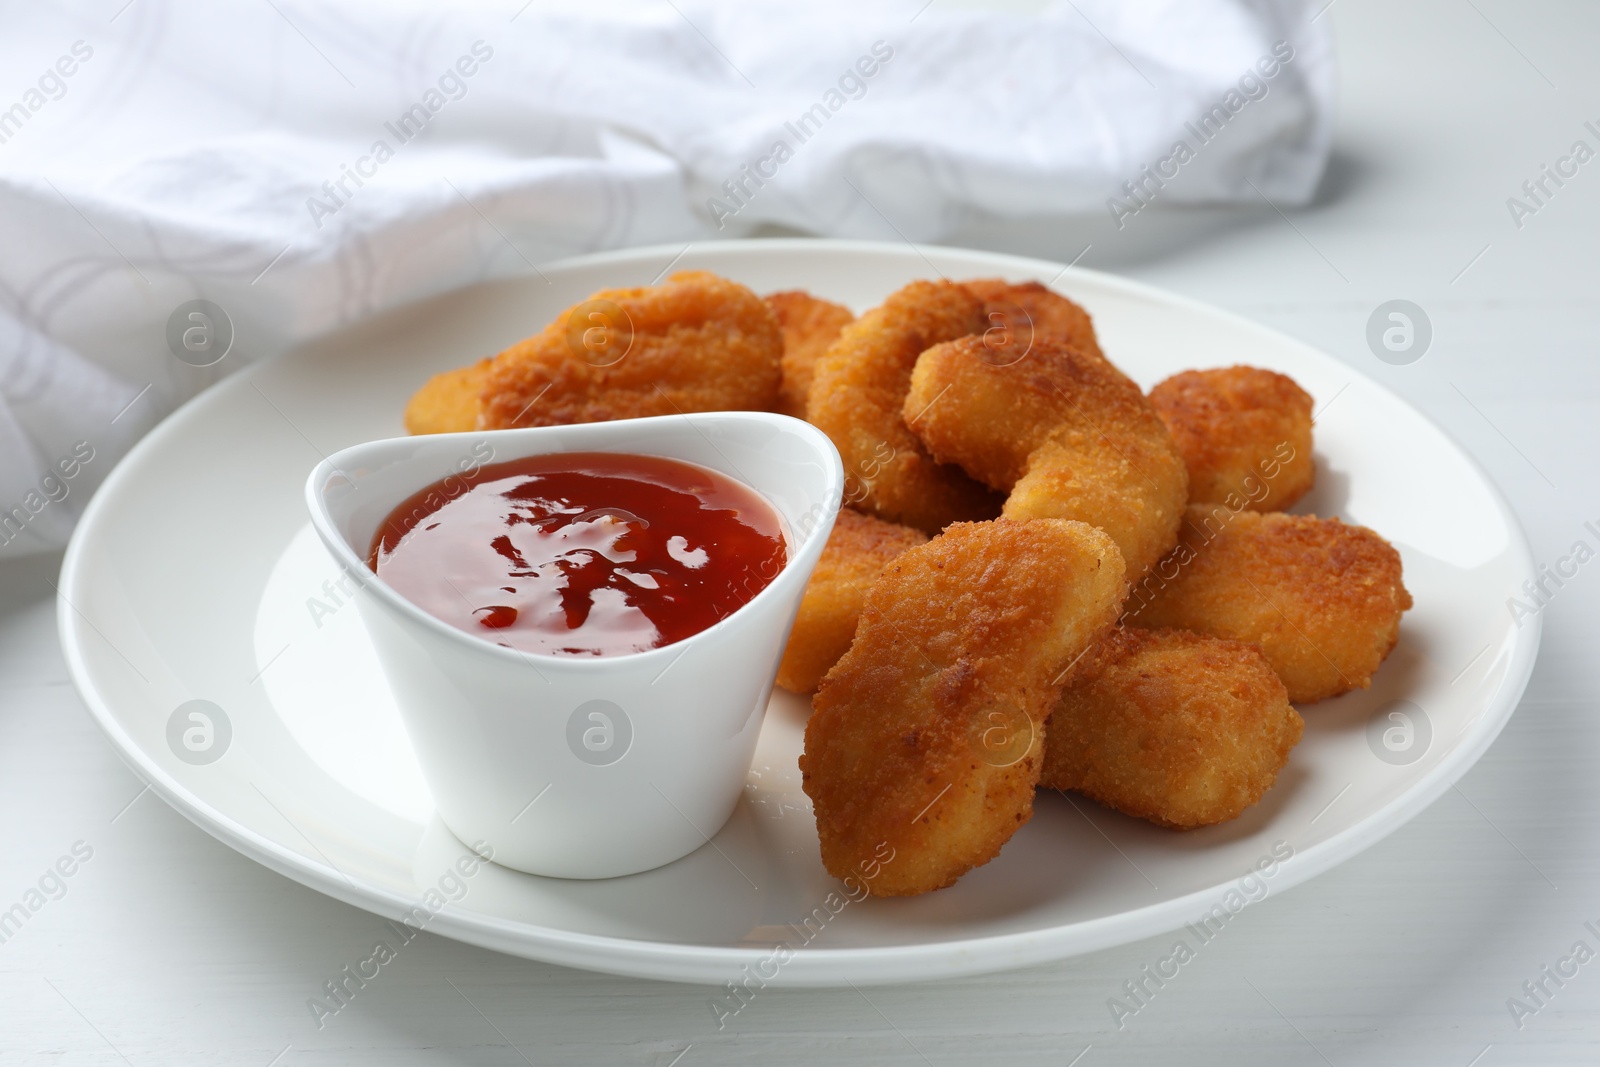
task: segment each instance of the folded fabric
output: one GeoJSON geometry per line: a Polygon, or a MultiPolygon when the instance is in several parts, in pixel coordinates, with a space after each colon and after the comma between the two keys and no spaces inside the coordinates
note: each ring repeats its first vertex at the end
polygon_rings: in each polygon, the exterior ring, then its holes
{"type": "Polygon", "coordinates": [[[351,2],[322,6],[284,0],[242,6],[136,0],[92,16],[41,6],[11,19],[0,50],[0,219],[0,557],[61,545],[92,489],[141,434],[186,398],[244,364],[386,307],[582,252],[655,242],[736,237],[771,224],[823,235],[938,241],[968,218],[1103,213],[1121,227],[1148,206],[1207,201],[1305,202],[1329,154],[1333,56],[1317,6],[1295,0],[1069,0],[1036,14],[1003,14],[929,3],[715,3],[702,0],[508,5],[351,2]],[[222,362],[207,364],[231,326],[231,346],[222,362]]]}

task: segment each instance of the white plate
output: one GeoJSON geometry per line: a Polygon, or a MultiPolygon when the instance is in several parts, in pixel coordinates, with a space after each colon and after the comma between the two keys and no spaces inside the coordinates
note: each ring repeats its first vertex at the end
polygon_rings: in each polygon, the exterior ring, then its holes
{"type": "Polygon", "coordinates": [[[305,885],[390,918],[409,912],[441,935],[532,958],[625,975],[714,983],[821,985],[919,980],[1023,966],[1175,930],[1213,910],[1215,926],[1247,902],[1305,880],[1376,842],[1427,806],[1480,757],[1511,715],[1532,669],[1540,634],[1537,616],[1517,628],[1504,606],[1533,568],[1516,518],[1477,466],[1421,414],[1330,356],[1234,316],[1117,278],[1046,262],[972,252],[853,242],[749,241],[607,253],[544,268],[542,277],[481,286],[397,311],[222,382],[164,422],[116,468],[85,514],[62,568],[60,635],[77,686],[110,741],[167,802],[233,848],[305,885]],[[1182,368],[1249,362],[1289,372],[1317,399],[1318,490],[1299,509],[1372,526],[1399,547],[1416,605],[1372,688],[1306,709],[1307,732],[1275,788],[1239,821],[1197,832],[1171,833],[1059,794],[1041,795],[1034,817],[994,860],[948,889],[916,899],[850,901],[820,865],[813,821],[797,770],[806,703],[781,692],[770,708],[743,805],[706,848],[658,871],[599,883],[544,879],[489,866],[464,877],[447,873],[463,849],[441,826],[358,616],[332,583],[339,575],[312,535],[301,499],[305,474],[322,456],[353,443],[400,433],[404,401],[428,375],[502,349],[598,288],[651,284],[668,266],[713,269],[763,292],[797,286],[864,310],[912,278],[1002,276],[1051,282],[1092,311],[1106,352],[1145,386],[1182,368]],[[194,699],[222,708],[232,739],[213,733],[210,764],[189,763],[167,739],[175,710],[194,699]]]}

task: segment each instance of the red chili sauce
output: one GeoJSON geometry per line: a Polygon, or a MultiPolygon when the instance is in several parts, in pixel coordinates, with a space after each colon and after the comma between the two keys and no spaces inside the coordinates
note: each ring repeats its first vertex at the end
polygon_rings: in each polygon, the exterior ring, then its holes
{"type": "Polygon", "coordinates": [[[601,453],[568,453],[533,457],[490,465],[431,484],[395,507],[374,537],[368,565],[402,595],[440,620],[490,641],[527,652],[600,657],[627,654],[677,642],[711,627],[754,597],[781,570],[787,559],[781,522],[773,507],[752,489],[720,473],[682,461],[655,456],[601,453]]]}

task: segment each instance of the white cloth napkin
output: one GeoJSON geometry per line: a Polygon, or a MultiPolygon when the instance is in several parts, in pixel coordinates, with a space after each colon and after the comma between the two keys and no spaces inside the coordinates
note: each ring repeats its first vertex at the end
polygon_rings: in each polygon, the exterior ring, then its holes
{"type": "Polygon", "coordinates": [[[87,496],[135,439],[175,406],[232,369],[382,308],[577,253],[652,242],[738,236],[766,223],[827,235],[937,241],[968,216],[1104,213],[1125,226],[1147,206],[1202,201],[1307,201],[1329,154],[1334,61],[1316,0],[1068,0],[1033,16],[952,8],[943,0],[867,4],[827,0],[787,5],[680,0],[432,5],[371,0],[314,6],[301,0],[222,5],[193,0],[116,0],[77,7],[36,5],[13,15],[0,38],[0,517],[0,557],[63,544],[87,496]],[[219,364],[199,369],[220,326],[184,305],[198,298],[222,307],[233,325],[232,348],[219,364]]]}

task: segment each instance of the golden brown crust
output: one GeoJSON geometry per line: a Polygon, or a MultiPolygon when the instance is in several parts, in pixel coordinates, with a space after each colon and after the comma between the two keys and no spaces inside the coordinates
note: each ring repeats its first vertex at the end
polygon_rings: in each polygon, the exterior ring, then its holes
{"type": "Polygon", "coordinates": [[[1413,602],[1402,581],[1401,558],[1394,548],[1371,530],[1330,519],[1231,510],[1221,505],[1190,505],[1177,549],[1137,586],[1129,606],[1129,620],[1140,626],[1182,628],[1258,645],[1296,703],[1312,702],[1369,685],[1373,674],[1397,642],[1401,615],[1413,602]]]}
{"type": "Polygon", "coordinates": [[[1026,351],[1033,339],[1048,337],[1061,341],[1086,353],[1102,355],[1089,313],[1079,305],[1036,281],[1012,283],[996,278],[971,280],[961,284],[984,303],[984,313],[991,330],[998,327],[1017,336],[1002,340],[991,337],[992,343],[1015,345],[1018,352],[1026,351]]]}
{"type": "Polygon", "coordinates": [[[1310,491],[1316,473],[1312,456],[1312,398],[1289,376],[1260,368],[1237,366],[1225,368],[1186,371],[1159,382],[1150,392],[1150,400],[1170,429],[1188,467],[1191,502],[1225,502],[1236,510],[1243,508],[1264,512],[1284,510],[1310,491]]]}
{"type": "Polygon", "coordinates": [[[1138,387],[1107,361],[1049,337],[1036,338],[1025,359],[997,363],[981,337],[969,337],[931,347],[918,358],[903,410],[908,423],[935,459],[956,464],[982,482],[1009,495],[1002,514],[1011,518],[1067,517],[1104,528],[1117,543],[1135,580],[1173,547],[1187,494],[1186,470],[1170,434],[1138,387]]]}
{"type": "Polygon", "coordinates": [[[832,439],[843,459],[850,502],[882,518],[935,533],[951,522],[987,518],[999,514],[1000,498],[971,479],[958,468],[937,463],[930,457],[902,419],[902,407],[918,355],[932,345],[982,331],[986,325],[981,301],[955,283],[917,281],[893,293],[884,303],[845,327],[829,350],[817,361],[808,402],[808,419],[832,439]]]}
{"type": "Polygon", "coordinates": [[[777,685],[797,693],[813,692],[829,669],[848,651],[869,590],[887,564],[909,549],[927,542],[927,535],[910,527],[891,523],[847,508],[841,510],[808,584],[777,674],[777,685]]]}
{"type": "Polygon", "coordinates": [[[814,803],[824,866],[838,878],[859,877],[864,863],[881,860],[866,888],[876,896],[912,895],[940,888],[993,857],[1030,814],[1042,759],[1043,725],[1059,694],[1063,669],[1113,623],[1125,589],[1121,558],[1109,536],[1084,524],[1060,520],[1002,521],[956,525],[890,563],[870,592],[851,648],[822,682],[806,733],[801,765],[804,789],[814,803]]]}
{"type": "Polygon", "coordinates": [[[1150,631],[1127,627],[1109,633],[1086,657],[1048,722],[1041,787],[1078,791],[1120,812],[1180,830],[1229,821],[1257,802],[1273,784],[1303,732],[1303,720],[1289,702],[1286,689],[1256,646],[1178,630],[1150,631]]]}
{"type": "Polygon", "coordinates": [[[855,316],[847,307],[818,298],[802,290],[790,290],[768,294],[764,299],[774,314],[782,332],[783,342],[781,398],[777,411],[802,419],[806,418],[807,400],[816,362],[855,316]]]}
{"type": "Polygon", "coordinates": [[[758,296],[743,286],[702,270],[673,274],[664,284],[643,288],[604,290],[563,313],[539,333],[506,350],[491,360],[484,385],[480,428],[557,425],[714,410],[771,410],[778,405],[782,336],[772,312],[758,296]]]}
{"type": "Polygon", "coordinates": [[[405,408],[404,421],[407,432],[414,435],[435,433],[468,432],[478,428],[482,409],[482,394],[491,360],[485,359],[474,364],[436,375],[415,393],[405,408]]]}

